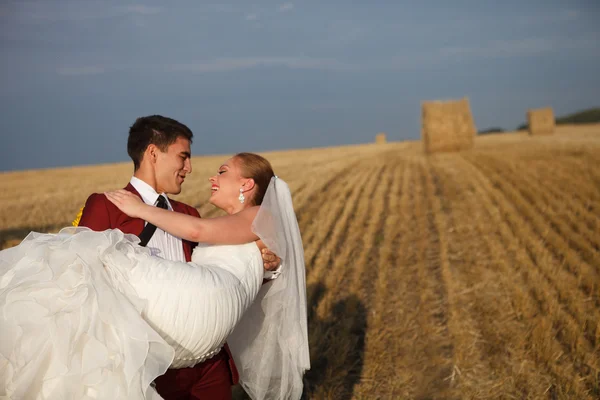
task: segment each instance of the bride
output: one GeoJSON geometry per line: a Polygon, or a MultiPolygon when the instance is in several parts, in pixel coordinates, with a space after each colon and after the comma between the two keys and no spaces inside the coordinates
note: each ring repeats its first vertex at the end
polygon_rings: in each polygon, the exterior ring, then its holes
{"type": "Polygon", "coordinates": [[[129,216],[141,218],[178,237],[200,243],[195,249],[190,263],[167,260],[150,255],[150,249],[139,246],[139,238],[114,230],[96,232],[83,228],[65,228],[57,234],[30,233],[18,246],[0,252],[0,398],[19,399],[160,399],[151,382],[170,368],[190,367],[216,354],[227,339],[239,371],[241,385],[253,399],[274,398],[301,398],[303,373],[310,367],[307,336],[305,275],[302,243],[287,183],[273,175],[266,190],[260,191],[252,178],[241,175],[241,160],[234,157],[225,162],[212,179],[211,203],[227,212],[227,216],[203,219],[146,205],[136,196],[121,190],[106,193],[107,198],[129,216]],[[283,260],[278,279],[262,286],[264,271],[260,251],[255,243],[259,238],[283,260]],[[243,194],[237,191],[241,184],[246,185],[243,194]]]}

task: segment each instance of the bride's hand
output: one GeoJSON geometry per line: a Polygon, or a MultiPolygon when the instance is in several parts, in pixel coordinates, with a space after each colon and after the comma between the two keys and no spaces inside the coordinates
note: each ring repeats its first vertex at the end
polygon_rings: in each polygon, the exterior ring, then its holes
{"type": "Polygon", "coordinates": [[[107,198],[124,213],[133,218],[138,218],[141,216],[139,214],[145,205],[141,198],[130,192],[122,189],[119,190],[106,192],[104,193],[107,198]]]}

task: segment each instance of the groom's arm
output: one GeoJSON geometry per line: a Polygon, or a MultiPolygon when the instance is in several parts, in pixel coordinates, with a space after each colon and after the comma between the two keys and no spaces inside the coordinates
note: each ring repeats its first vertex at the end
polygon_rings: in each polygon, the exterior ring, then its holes
{"type": "MultiPolygon", "coordinates": [[[[257,245],[261,251],[261,255],[263,259],[265,272],[264,275],[263,284],[275,279],[278,277],[281,271],[281,259],[276,255],[268,249],[267,249],[262,240],[258,240],[257,245]]],[[[200,214],[196,208],[186,205],[185,206],[185,213],[194,217],[201,218],[200,214]]],[[[190,242],[188,241],[192,248],[192,249],[199,243],[195,242],[190,242]]]]}
{"type": "MultiPolygon", "coordinates": [[[[271,281],[277,278],[281,272],[281,259],[274,253],[268,249],[262,240],[258,240],[257,245],[261,251],[261,255],[263,259],[265,273],[263,281],[263,284],[271,281]]],[[[201,217],[197,209],[186,204],[185,211],[188,215],[191,215],[201,219],[201,217]]],[[[193,248],[198,244],[194,242],[190,242],[193,248]]]]}

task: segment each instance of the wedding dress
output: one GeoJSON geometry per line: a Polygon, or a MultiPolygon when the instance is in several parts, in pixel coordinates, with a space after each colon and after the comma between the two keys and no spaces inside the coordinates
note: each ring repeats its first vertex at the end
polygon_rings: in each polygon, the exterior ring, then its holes
{"type": "Polygon", "coordinates": [[[86,398],[144,398],[153,379],[166,371],[169,366],[176,368],[192,366],[218,352],[242,315],[257,295],[262,282],[263,270],[260,252],[254,243],[235,246],[200,246],[195,249],[191,263],[174,262],[151,256],[149,250],[136,245],[136,239],[117,230],[94,232],[86,228],[68,228],[57,234],[30,234],[19,246],[2,253],[0,291],[1,317],[0,374],[3,378],[0,393],[16,399],[37,398],[75,399],[86,398]]]}
{"type": "Polygon", "coordinates": [[[0,399],[161,399],[150,383],[169,368],[190,367],[216,354],[227,339],[240,373],[240,382],[253,399],[278,398],[299,398],[302,391],[302,375],[309,367],[303,251],[287,185],[273,178],[252,229],[282,258],[282,274],[271,284],[261,285],[264,272],[260,252],[255,244],[210,246],[201,244],[194,249],[191,263],[169,261],[150,255],[150,250],[137,245],[140,239],[117,230],[94,232],[86,228],[65,228],[57,234],[30,233],[18,246],[0,252],[0,399]]]}

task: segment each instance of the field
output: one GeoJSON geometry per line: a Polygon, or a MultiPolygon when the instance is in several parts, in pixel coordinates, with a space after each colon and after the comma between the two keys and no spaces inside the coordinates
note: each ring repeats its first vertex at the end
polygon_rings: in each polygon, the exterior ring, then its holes
{"type": "MultiPolygon", "coordinates": [[[[408,398],[413,399],[600,399],[600,124],[580,127],[562,126],[554,136],[530,137],[521,133],[479,136],[473,150],[424,156],[420,142],[411,142],[267,153],[278,175],[290,184],[305,247],[312,368],[306,376],[307,398],[328,399],[408,398]]],[[[123,187],[130,177],[130,163],[113,165],[0,174],[2,189],[0,215],[0,245],[13,246],[31,230],[52,231],[69,224],[90,192],[123,187]]],[[[226,157],[198,157],[193,160],[194,170],[178,199],[196,206],[205,217],[217,214],[206,202],[210,191],[207,179],[226,157]]]]}

